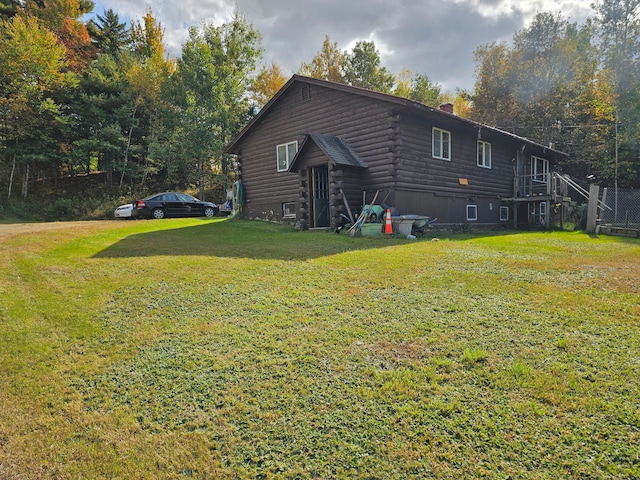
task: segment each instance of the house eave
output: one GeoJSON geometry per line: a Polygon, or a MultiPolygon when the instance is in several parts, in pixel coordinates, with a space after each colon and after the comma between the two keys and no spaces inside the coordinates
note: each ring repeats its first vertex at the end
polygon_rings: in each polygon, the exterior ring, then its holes
{"type": "Polygon", "coordinates": [[[261,121],[275,103],[296,83],[301,82],[376,99],[400,106],[400,110],[429,113],[449,118],[476,128],[486,129],[497,134],[511,138],[513,141],[534,146],[557,157],[568,158],[568,154],[498,128],[461,117],[444,111],[438,108],[428,106],[415,101],[396,96],[349,85],[294,74],[285,84],[247,124],[225,148],[223,153],[238,154],[238,145],[246,133],[261,121]]]}

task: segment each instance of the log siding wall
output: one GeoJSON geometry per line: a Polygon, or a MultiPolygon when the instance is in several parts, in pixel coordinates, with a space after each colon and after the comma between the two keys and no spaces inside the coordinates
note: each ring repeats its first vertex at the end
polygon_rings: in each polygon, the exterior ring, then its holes
{"type": "Polygon", "coordinates": [[[477,166],[478,126],[457,123],[453,118],[440,115],[417,117],[413,115],[405,115],[400,124],[400,144],[397,165],[398,172],[395,184],[397,203],[412,213],[438,217],[440,223],[467,223],[466,205],[478,205],[478,223],[498,225],[501,199],[513,196],[513,168],[518,148],[513,142],[509,142],[487,129],[480,128],[480,139],[491,144],[491,168],[477,166]],[[450,132],[451,156],[448,160],[432,157],[432,131],[433,127],[450,132]]]}
{"type": "MultiPolygon", "coordinates": [[[[300,172],[277,172],[276,159],[276,145],[296,141],[300,147],[307,133],[314,132],[341,137],[369,167],[365,178],[360,181],[355,181],[353,171],[346,174],[347,184],[341,178],[342,168],[330,168],[331,196],[339,195],[339,188],[343,188],[348,195],[352,210],[358,209],[361,203],[352,188],[360,189],[363,182],[376,182],[380,175],[388,176],[392,141],[388,119],[390,114],[389,105],[367,98],[314,85],[309,90],[310,100],[302,100],[302,85],[297,85],[270,108],[268,122],[262,121],[254,126],[243,138],[238,148],[239,176],[244,185],[247,200],[243,212],[247,217],[282,222],[281,207],[282,202],[297,201],[297,219],[304,227],[309,220],[303,217],[308,211],[308,193],[307,166],[330,162],[326,157],[322,158],[319,149],[314,149],[311,159],[307,159],[299,166],[300,172]],[[304,194],[299,194],[302,187],[304,194]]],[[[331,213],[332,221],[338,221],[342,209],[336,206],[331,213]]],[[[391,182],[387,180],[384,184],[390,186],[391,182]]]]}
{"type": "Polygon", "coordinates": [[[282,222],[298,222],[302,228],[309,228],[310,200],[309,170],[313,166],[328,165],[331,229],[342,223],[341,214],[346,214],[340,189],[344,190],[353,213],[362,208],[362,193],[366,190],[368,202],[379,191],[378,204],[382,201],[397,208],[401,214],[410,213],[438,217],[438,224],[467,223],[467,205],[476,205],[478,213],[476,224],[500,225],[500,206],[504,204],[503,200],[514,196],[514,178],[516,166],[533,155],[553,161],[542,146],[446,114],[388,98],[375,98],[360,92],[296,81],[269,108],[268,112],[246,131],[236,145],[240,179],[244,185],[246,197],[243,213],[250,218],[282,222]],[[334,164],[315,144],[306,146],[296,163],[294,172],[277,172],[276,145],[296,141],[300,146],[309,132],[340,136],[368,167],[364,169],[334,164]],[[448,161],[432,156],[432,131],[434,127],[450,132],[451,157],[448,161]],[[491,144],[491,169],[476,165],[478,139],[491,144]],[[282,219],[282,205],[286,202],[296,202],[296,219],[282,219]],[[526,143],[526,155],[521,154],[526,143]]]}

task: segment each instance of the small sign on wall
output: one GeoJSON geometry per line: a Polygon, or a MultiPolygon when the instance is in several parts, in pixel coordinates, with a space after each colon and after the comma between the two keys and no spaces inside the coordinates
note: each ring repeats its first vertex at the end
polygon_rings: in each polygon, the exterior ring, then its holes
{"type": "Polygon", "coordinates": [[[459,178],[459,184],[462,185],[468,185],[468,179],[466,178],[459,178]]]}

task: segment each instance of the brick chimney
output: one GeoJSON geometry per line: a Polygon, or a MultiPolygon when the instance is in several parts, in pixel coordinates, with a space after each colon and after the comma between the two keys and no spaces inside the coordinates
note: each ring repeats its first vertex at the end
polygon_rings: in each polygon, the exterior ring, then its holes
{"type": "Polygon", "coordinates": [[[439,106],[439,109],[448,113],[452,114],[454,113],[453,108],[453,104],[451,103],[444,103],[439,106]]]}

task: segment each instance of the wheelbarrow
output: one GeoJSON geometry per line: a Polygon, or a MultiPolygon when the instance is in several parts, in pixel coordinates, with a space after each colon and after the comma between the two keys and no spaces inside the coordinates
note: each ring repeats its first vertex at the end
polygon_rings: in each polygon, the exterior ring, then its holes
{"type": "Polygon", "coordinates": [[[412,234],[418,236],[424,235],[424,231],[433,223],[437,221],[437,218],[431,219],[428,217],[419,217],[414,220],[412,227],[412,234]]]}

